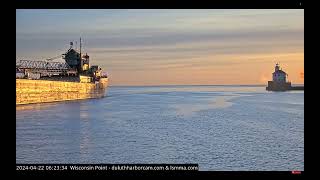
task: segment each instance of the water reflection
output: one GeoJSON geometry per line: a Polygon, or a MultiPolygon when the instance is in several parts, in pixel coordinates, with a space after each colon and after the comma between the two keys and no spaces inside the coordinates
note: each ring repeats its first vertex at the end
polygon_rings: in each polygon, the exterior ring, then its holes
{"type": "Polygon", "coordinates": [[[215,96],[210,100],[206,99],[202,100],[197,103],[191,102],[193,103],[187,104],[178,104],[173,106],[174,109],[176,109],[176,113],[180,115],[190,116],[195,114],[197,112],[204,110],[212,109],[227,108],[233,105],[233,101],[232,103],[231,100],[244,96],[248,96],[249,95],[230,94],[232,95],[224,96],[215,96]]]}
{"type": "Polygon", "coordinates": [[[80,102],[79,104],[80,108],[79,110],[80,116],[80,120],[79,118],[80,124],[80,142],[79,146],[80,150],[80,155],[82,159],[88,159],[89,152],[88,151],[90,147],[91,137],[90,128],[90,124],[91,122],[89,116],[89,107],[87,103],[85,102],[80,102]]]}
{"type": "Polygon", "coordinates": [[[80,102],[79,104],[80,108],[80,112],[79,110],[80,116],[80,120],[87,121],[89,120],[88,107],[88,105],[84,102],[80,102]]]}
{"type": "Polygon", "coordinates": [[[25,110],[42,110],[52,108],[58,105],[58,103],[54,102],[50,103],[46,103],[38,104],[32,104],[20,105],[16,105],[16,111],[25,110]]]}

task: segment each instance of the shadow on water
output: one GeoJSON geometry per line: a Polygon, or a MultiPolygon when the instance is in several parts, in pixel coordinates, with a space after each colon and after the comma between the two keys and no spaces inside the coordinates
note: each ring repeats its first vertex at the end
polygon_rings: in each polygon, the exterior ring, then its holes
{"type": "Polygon", "coordinates": [[[32,104],[20,105],[16,105],[16,109],[17,111],[24,110],[41,110],[51,108],[56,106],[60,103],[53,102],[55,103],[45,103],[39,104],[41,103],[37,104],[32,104]]]}
{"type": "MultiPolygon", "coordinates": [[[[72,105],[79,104],[91,101],[96,99],[80,99],[78,100],[63,101],[55,102],[50,102],[42,103],[30,104],[16,105],[16,111],[25,110],[43,110],[52,108],[63,105],[68,105],[68,104],[72,105]]],[[[102,98],[97,98],[97,99],[101,99],[109,97],[107,96],[102,98]]]]}

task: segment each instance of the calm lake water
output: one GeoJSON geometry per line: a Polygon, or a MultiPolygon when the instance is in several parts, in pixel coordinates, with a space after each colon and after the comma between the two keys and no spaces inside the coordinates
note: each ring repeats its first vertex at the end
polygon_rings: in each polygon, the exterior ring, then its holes
{"type": "Polygon", "coordinates": [[[304,91],[278,92],[267,92],[263,86],[163,86],[159,87],[110,87],[106,98],[89,100],[21,106],[16,107],[16,163],[198,163],[200,170],[285,170],[304,170],[304,91]]]}

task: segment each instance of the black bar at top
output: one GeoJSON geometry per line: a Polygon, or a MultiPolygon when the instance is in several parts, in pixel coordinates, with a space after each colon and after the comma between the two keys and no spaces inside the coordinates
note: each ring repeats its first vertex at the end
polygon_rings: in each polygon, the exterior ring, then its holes
{"type": "Polygon", "coordinates": [[[174,8],[181,8],[196,9],[200,8],[209,9],[304,9],[304,0],[195,0],[197,1],[191,0],[190,1],[184,0],[157,0],[151,1],[143,0],[145,1],[137,0],[130,0],[125,1],[121,0],[89,0],[91,1],[83,0],[16,0],[16,9],[110,9],[125,9],[130,8],[139,9],[143,9],[174,8]]]}

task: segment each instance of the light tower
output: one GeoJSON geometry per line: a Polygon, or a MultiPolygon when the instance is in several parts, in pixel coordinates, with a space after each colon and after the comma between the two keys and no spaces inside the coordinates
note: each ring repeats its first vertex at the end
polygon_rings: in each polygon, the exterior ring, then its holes
{"type": "Polygon", "coordinates": [[[275,70],[275,71],[279,71],[280,69],[279,63],[276,63],[275,70]]]}

